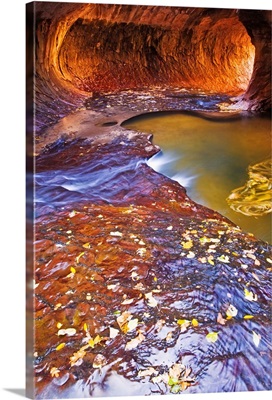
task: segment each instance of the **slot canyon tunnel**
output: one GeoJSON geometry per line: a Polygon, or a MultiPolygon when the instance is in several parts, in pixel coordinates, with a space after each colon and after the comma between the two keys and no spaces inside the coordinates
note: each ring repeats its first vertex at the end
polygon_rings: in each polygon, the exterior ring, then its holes
{"type": "MultiPolygon", "coordinates": [[[[35,303],[28,299],[30,329],[34,312],[35,340],[29,344],[29,363],[34,365],[35,378],[29,375],[29,393],[39,398],[126,395],[137,395],[255,390],[271,390],[271,378],[268,373],[271,345],[269,334],[271,261],[269,244],[242,231],[225,217],[190,200],[184,188],[149,168],[144,161],[160,151],[145,133],[129,131],[119,125],[126,119],[146,112],[183,109],[182,91],[200,92],[213,99],[206,111],[219,115],[217,104],[223,99],[227,112],[268,113],[271,107],[271,11],[94,4],[35,2],[27,8],[27,76],[30,82],[34,73],[34,99],[31,84],[27,86],[27,132],[30,137],[27,147],[27,166],[33,169],[36,189],[35,234],[29,228],[29,252],[35,254],[35,303]],[[81,183],[73,194],[72,183],[77,180],[81,183]],[[32,110],[33,99],[35,103],[35,119],[32,110]],[[34,127],[35,132],[34,145],[31,138],[34,127]],[[180,102],[171,106],[169,99],[180,102]],[[33,344],[35,349],[33,361],[31,351],[33,344]],[[98,183],[92,187],[90,180],[98,183]]],[[[27,273],[32,280],[33,268],[30,264],[27,273]]]]}
{"type": "Polygon", "coordinates": [[[73,104],[75,98],[87,97],[94,92],[120,91],[126,89],[139,89],[155,86],[175,86],[183,88],[196,88],[213,92],[230,94],[236,96],[240,95],[240,100],[247,109],[266,110],[271,107],[270,84],[271,69],[270,12],[257,10],[199,9],[171,7],[163,7],[159,12],[156,7],[148,6],[141,7],[99,4],[65,4],[57,5],[37,2],[35,6],[36,12],[36,64],[37,110],[41,113],[49,114],[45,106],[55,97],[73,104]]]}

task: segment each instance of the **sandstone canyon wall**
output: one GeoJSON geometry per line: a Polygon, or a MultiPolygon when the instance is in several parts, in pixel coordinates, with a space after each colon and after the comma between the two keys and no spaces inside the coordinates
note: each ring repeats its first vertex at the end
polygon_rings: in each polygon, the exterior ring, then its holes
{"type": "Polygon", "coordinates": [[[271,107],[271,61],[271,15],[269,11],[190,8],[94,4],[36,2],[33,7],[35,11],[35,60],[37,123],[37,128],[42,127],[46,118],[48,124],[66,114],[72,109],[82,103],[82,99],[89,97],[94,93],[153,87],[170,87],[191,88],[211,92],[224,93],[238,97],[244,109],[263,111],[271,107]],[[42,115],[43,123],[39,120],[42,115]]]}

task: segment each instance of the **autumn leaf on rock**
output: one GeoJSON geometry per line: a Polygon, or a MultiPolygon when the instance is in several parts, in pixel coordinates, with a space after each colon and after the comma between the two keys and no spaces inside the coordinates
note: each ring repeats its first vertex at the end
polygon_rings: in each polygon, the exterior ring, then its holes
{"type": "Polygon", "coordinates": [[[76,263],[79,263],[79,259],[84,255],[84,252],[81,252],[76,258],[76,263]]]}
{"type": "Polygon", "coordinates": [[[243,319],[244,318],[246,320],[248,320],[254,318],[254,316],[252,315],[244,315],[243,319]]]}
{"type": "Polygon", "coordinates": [[[261,335],[256,333],[255,331],[252,331],[253,335],[253,341],[256,347],[258,347],[260,343],[261,337],[261,335]]]}
{"type": "Polygon", "coordinates": [[[60,370],[58,368],[54,367],[53,366],[50,370],[50,373],[52,377],[59,377],[60,370]]]}
{"type": "Polygon", "coordinates": [[[128,312],[124,311],[117,319],[117,322],[121,330],[125,333],[129,332],[136,328],[138,324],[138,319],[132,319],[132,314],[128,312]]]}
{"type": "Polygon", "coordinates": [[[119,333],[120,332],[116,329],[111,327],[109,329],[109,335],[110,339],[114,339],[119,333]]]}
{"type": "Polygon", "coordinates": [[[76,329],[72,328],[69,328],[65,329],[60,329],[58,332],[58,336],[64,336],[62,335],[72,336],[76,334],[76,329]]]}
{"type": "Polygon", "coordinates": [[[113,231],[115,232],[110,232],[110,235],[113,236],[117,237],[121,237],[124,235],[122,233],[118,231],[113,231]]]}
{"type": "Polygon", "coordinates": [[[144,370],[140,370],[138,374],[139,377],[144,377],[154,375],[158,375],[158,371],[157,371],[152,367],[147,368],[149,369],[144,370]]]}
{"type": "Polygon", "coordinates": [[[180,329],[181,333],[185,332],[190,324],[190,321],[185,319],[179,319],[177,322],[178,325],[180,325],[180,329]]]}
{"type": "Polygon", "coordinates": [[[194,320],[193,318],[191,322],[194,327],[197,327],[199,324],[197,320],[197,319],[194,318],[194,320]]]}
{"type": "Polygon", "coordinates": [[[65,347],[65,343],[61,343],[56,347],[56,351],[59,351],[65,347]]]}
{"type": "Polygon", "coordinates": [[[107,361],[105,357],[101,354],[97,354],[97,355],[94,360],[93,363],[93,368],[100,369],[107,364],[107,361]]]}
{"type": "Polygon", "coordinates": [[[238,311],[236,307],[231,304],[230,304],[226,312],[227,317],[230,319],[233,317],[235,317],[238,313],[238,311]]]}
{"type": "Polygon", "coordinates": [[[256,294],[254,296],[254,293],[250,291],[245,288],[244,290],[244,294],[245,298],[249,301],[257,301],[258,298],[256,294]]]}
{"type": "Polygon", "coordinates": [[[193,247],[193,242],[190,240],[186,242],[181,242],[183,248],[186,249],[191,249],[189,248],[193,247]]]}
{"type": "Polygon", "coordinates": [[[92,338],[89,339],[88,343],[91,348],[94,348],[95,345],[99,344],[103,341],[107,340],[107,338],[101,337],[99,336],[101,335],[97,335],[94,339],[92,338]]]}
{"type": "Polygon", "coordinates": [[[128,305],[131,304],[134,300],[135,299],[126,299],[120,304],[124,305],[128,305]]]}
{"type": "Polygon", "coordinates": [[[130,341],[126,343],[125,350],[127,351],[131,350],[137,347],[145,338],[145,336],[141,333],[139,333],[139,335],[130,341]]]}
{"type": "Polygon", "coordinates": [[[147,301],[148,306],[152,307],[156,307],[158,303],[155,299],[154,300],[153,294],[154,293],[150,292],[145,294],[145,298],[147,301]]]}
{"type": "Polygon", "coordinates": [[[218,339],[218,332],[211,332],[206,335],[206,339],[210,342],[215,343],[218,339]]]}
{"type": "Polygon", "coordinates": [[[86,351],[85,351],[89,346],[90,345],[85,345],[87,346],[84,346],[76,352],[70,358],[70,362],[71,366],[78,366],[82,364],[84,356],[86,355],[86,351]]]}
{"type": "Polygon", "coordinates": [[[220,261],[225,263],[229,263],[230,261],[229,260],[229,256],[225,255],[221,255],[220,257],[217,257],[218,261],[220,261]]]}
{"type": "Polygon", "coordinates": [[[220,325],[225,325],[226,323],[226,319],[223,318],[221,313],[219,311],[217,318],[217,323],[222,324],[220,325]]]}

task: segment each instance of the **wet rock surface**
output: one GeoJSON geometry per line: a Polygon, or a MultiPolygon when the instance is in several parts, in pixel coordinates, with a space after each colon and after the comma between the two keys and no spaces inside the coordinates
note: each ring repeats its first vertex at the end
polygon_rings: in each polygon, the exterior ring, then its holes
{"type": "MultiPolygon", "coordinates": [[[[31,134],[27,149],[27,164],[35,168],[35,210],[28,210],[28,224],[34,216],[35,231],[28,229],[28,247],[27,282],[32,279],[32,253],[34,249],[34,306],[30,295],[27,300],[27,324],[31,333],[29,348],[32,352],[32,312],[34,312],[34,355],[35,375],[33,381],[30,368],[30,380],[34,385],[36,398],[77,397],[258,390],[271,390],[270,366],[271,336],[270,324],[271,300],[271,246],[242,232],[238,227],[217,213],[190,201],[184,188],[149,168],[145,161],[160,150],[143,133],[124,130],[120,124],[128,118],[147,112],[177,110],[206,113],[206,117],[219,118],[232,114],[219,112],[234,103],[233,110],[268,110],[271,103],[269,61],[271,45],[268,22],[271,12],[240,11],[167,7],[158,7],[52,3],[38,2],[28,7],[29,53],[32,57],[33,22],[35,33],[35,141],[33,150],[32,135],[32,86],[27,87],[30,101],[27,131],[31,134]],[[229,95],[241,96],[230,101],[229,95]]],[[[28,194],[30,209],[33,198],[32,177],[30,173],[28,194]]],[[[30,67],[27,72],[32,82],[33,72],[30,67]]]]}
{"type": "Polygon", "coordinates": [[[76,397],[209,392],[271,389],[271,377],[267,373],[270,363],[270,309],[271,247],[244,232],[220,215],[191,201],[179,184],[153,171],[144,161],[158,151],[143,133],[131,132],[130,136],[120,135],[103,144],[88,139],[62,142],[48,148],[37,158],[37,214],[35,238],[35,381],[37,398],[72,396],[76,397]],[[62,175],[70,183],[74,180],[79,187],[68,188],[72,196],[59,197],[62,175]],[[90,187],[86,189],[87,183],[84,174],[88,176],[90,187]],[[93,174],[98,174],[99,179],[96,183],[93,174]]]}

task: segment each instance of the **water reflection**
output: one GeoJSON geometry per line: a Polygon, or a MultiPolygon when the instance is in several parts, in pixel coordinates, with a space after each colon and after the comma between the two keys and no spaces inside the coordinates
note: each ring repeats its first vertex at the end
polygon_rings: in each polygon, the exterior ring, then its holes
{"type": "Polygon", "coordinates": [[[227,203],[226,199],[233,189],[244,185],[248,178],[247,171],[249,165],[260,162],[271,157],[271,126],[270,119],[265,117],[247,117],[232,119],[216,120],[206,119],[195,115],[174,112],[176,113],[158,113],[135,118],[123,124],[127,128],[134,129],[154,134],[153,142],[161,147],[163,154],[152,158],[149,163],[155,170],[176,180],[181,184],[186,187],[188,195],[195,201],[219,212],[234,222],[247,232],[251,232],[257,237],[266,241],[271,242],[271,216],[253,217],[246,216],[231,210],[227,203]]]}

